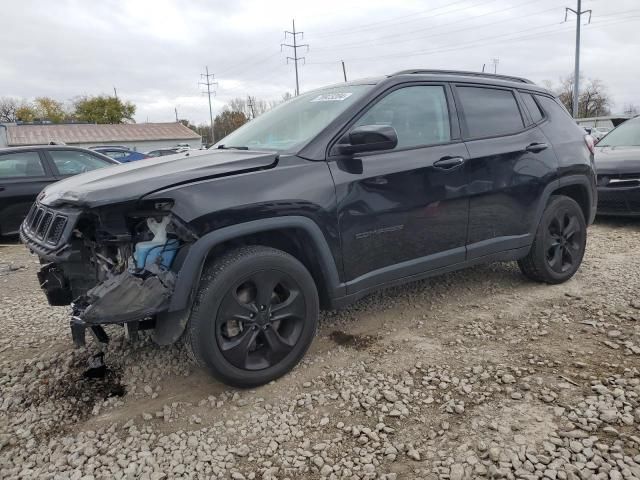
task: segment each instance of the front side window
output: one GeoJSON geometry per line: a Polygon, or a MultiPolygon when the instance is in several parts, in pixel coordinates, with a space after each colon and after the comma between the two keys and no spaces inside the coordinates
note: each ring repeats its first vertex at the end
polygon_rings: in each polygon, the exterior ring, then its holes
{"type": "Polygon", "coordinates": [[[510,90],[479,87],[470,87],[464,86],[457,89],[466,122],[469,138],[479,138],[512,134],[522,130],[524,125],[515,97],[510,90]]]}
{"type": "Polygon", "coordinates": [[[283,151],[292,150],[301,147],[312,139],[326,127],[339,115],[371,89],[372,85],[346,85],[314,91],[294,98],[263,114],[252,120],[220,140],[210,148],[215,149],[220,147],[283,151]]]}
{"type": "Polygon", "coordinates": [[[40,177],[45,176],[45,172],[38,153],[36,152],[17,152],[13,153],[0,155],[0,178],[40,177]]]}
{"type": "Polygon", "coordinates": [[[392,92],[384,97],[372,107],[355,123],[354,127],[366,125],[390,125],[396,130],[398,138],[398,144],[396,148],[405,148],[445,143],[451,140],[450,124],[445,91],[443,86],[427,85],[420,85],[401,88],[392,92]]]}
{"type": "Polygon", "coordinates": [[[636,146],[640,146],[640,116],[626,121],[608,133],[597,145],[599,147],[613,147],[636,146]]]}
{"type": "Polygon", "coordinates": [[[78,151],[66,150],[53,150],[49,151],[56,169],[60,175],[73,175],[105,167],[111,165],[111,163],[87,153],[78,151]]]}

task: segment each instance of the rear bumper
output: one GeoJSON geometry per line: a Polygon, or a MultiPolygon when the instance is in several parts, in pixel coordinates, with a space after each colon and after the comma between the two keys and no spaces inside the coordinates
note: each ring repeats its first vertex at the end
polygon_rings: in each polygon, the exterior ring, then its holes
{"type": "Polygon", "coordinates": [[[597,215],[640,216],[640,186],[634,186],[632,187],[598,187],[598,204],[597,215]]]}

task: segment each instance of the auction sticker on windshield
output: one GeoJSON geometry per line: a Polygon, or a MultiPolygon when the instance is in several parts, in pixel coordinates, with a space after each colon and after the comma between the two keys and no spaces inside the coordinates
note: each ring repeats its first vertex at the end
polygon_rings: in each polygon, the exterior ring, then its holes
{"type": "Polygon", "coordinates": [[[334,93],[329,93],[321,94],[309,101],[311,102],[319,102],[338,101],[342,101],[352,95],[352,92],[338,92],[334,93]]]}

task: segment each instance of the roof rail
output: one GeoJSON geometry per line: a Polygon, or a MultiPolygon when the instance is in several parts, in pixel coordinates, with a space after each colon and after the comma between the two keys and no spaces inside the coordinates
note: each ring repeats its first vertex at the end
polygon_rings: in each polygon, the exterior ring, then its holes
{"type": "Polygon", "coordinates": [[[492,78],[522,83],[533,84],[533,81],[520,77],[480,72],[465,71],[445,70],[414,69],[410,70],[405,70],[397,72],[389,76],[409,74],[423,74],[446,75],[455,75],[479,77],[492,78]]]}

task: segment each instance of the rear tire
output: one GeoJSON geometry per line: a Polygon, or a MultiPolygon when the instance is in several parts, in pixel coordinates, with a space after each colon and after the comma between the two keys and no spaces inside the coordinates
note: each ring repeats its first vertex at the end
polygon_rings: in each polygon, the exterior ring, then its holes
{"type": "Polygon", "coordinates": [[[248,246],[231,251],[212,262],[205,268],[185,334],[185,344],[195,362],[206,367],[215,378],[229,385],[246,388],[264,384],[287,373],[302,359],[315,336],[319,313],[318,292],[312,276],[300,261],[283,251],[264,246],[248,246]]]}
{"type": "Polygon", "coordinates": [[[573,276],[581,265],[586,246],[587,228],[583,212],[581,208],[576,201],[569,197],[561,195],[555,195],[549,200],[537,229],[533,244],[527,256],[518,261],[519,268],[525,276],[533,280],[550,284],[557,284],[565,282],[573,276]]]}

